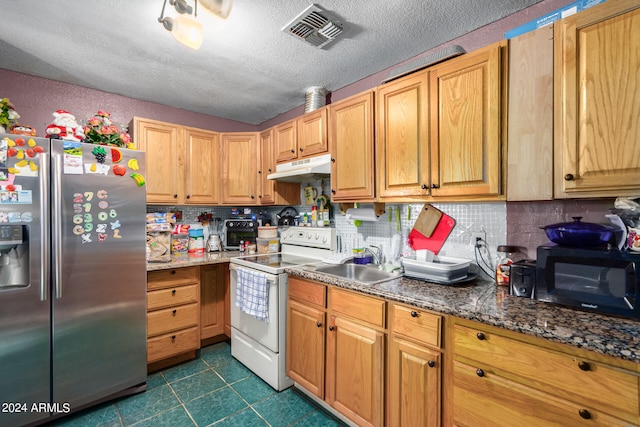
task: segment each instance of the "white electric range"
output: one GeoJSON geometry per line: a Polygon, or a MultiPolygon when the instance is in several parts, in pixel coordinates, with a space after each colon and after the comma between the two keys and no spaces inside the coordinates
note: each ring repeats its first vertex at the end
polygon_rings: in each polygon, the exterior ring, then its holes
{"type": "Polygon", "coordinates": [[[321,227],[289,227],[280,234],[281,253],[251,255],[230,259],[231,324],[231,351],[233,356],[276,390],[283,390],[294,384],[286,374],[286,311],[288,280],[284,268],[320,262],[336,251],[337,241],[335,228],[321,227]],[[268,288],[268,323],[243,312],[236,306],[237,272],[239,268],[262,272],[267,276],[268,288]]]}

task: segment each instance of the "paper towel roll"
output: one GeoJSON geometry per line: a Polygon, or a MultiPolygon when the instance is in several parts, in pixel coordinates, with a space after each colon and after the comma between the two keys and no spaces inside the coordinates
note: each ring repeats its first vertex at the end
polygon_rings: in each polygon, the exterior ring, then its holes
{"type": "Polygon", "coordinates": [[[348,220],[374,221],[379,221],[379,217],[377,217],[375,213],[373,208],[351,208],[346,211],[346,216],[348,220]]]}

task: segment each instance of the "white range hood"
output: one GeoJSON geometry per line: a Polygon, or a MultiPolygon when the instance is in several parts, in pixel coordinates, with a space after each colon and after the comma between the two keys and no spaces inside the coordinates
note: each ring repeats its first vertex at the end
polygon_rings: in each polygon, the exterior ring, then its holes
{"type": "Polygon", "coordinates": [[[318,156],[294,161],[288,163],[278,164],[276,167],[276,172],[267,176],[268,179],[287,182],[299,182],[324,179],[328,179],[331,169],[331,154],[327,154],[318,156]]]}

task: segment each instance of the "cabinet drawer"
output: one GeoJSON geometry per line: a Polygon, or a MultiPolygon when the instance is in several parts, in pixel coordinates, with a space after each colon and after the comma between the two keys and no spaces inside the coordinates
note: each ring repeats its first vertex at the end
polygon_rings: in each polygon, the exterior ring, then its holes
{"type": "Polygon", "coordinates": [[[180,305],[194,302],[198,302],[198,285],[180,286],[147,292],[147,310],[151,311],[156,309],[180,305]]]}
{"type": "Polygon", "coordinates": [[[167,270],[153,271],[147,273],[147,290],[153,290],[195,283],[199,283],[199,267],[196,266],[192,267],[185,267],[167,270]]]}
{"type": "Polygon", "coordinates": [[[498,372],[515,380],[542,391],[596,408],[621,417],[625,414],[637,423],[639,410],[639,379],[638,374],[577,357],[549,350],[502,336],[491,332],[454,325],[454,332],[455,359],[462,357],[477,363],[479,368],[492,372],[498,372]]]}
{"type": "Polygon", "coordinates": [[[330,288],[330,306],[333,312],[337,312],[353,318],[361,320],[380,327],[385,327],[385,301],[380,299],[361,295],[335,288],[330,288]]]}
{"type": "Polygon", "coordinates": [[[147,336],[149,337],[198,325],[198,304],[194,303],[150,312],[147,315],[147,336]]]}
{"type": "Polygon", "coordinates": [[[600,426],[625,426],[630,424],[620,419],[612,417],[594,408],[560,399],[551,394],[541,392],[486,371],[479,377],[476,367],[454,361],[453,377],[453,407],[454,425],[459,426],[477,427],[514,426],[534,426],[538,427],[579,425],[600,426]]]}
{"type": "Polygon", "coordinates": [[[179,331],[172,334],[161,335],[147,340],[147,363],[151,363],[192,350],[196,350],[199,346],[199,336],[197,327],[179,331]]]}
{"type": "Polygon", "coordinates": [[[300,301],[307,302],[322,308],[326,308],[326,286],[319,284],[290,277],[288,285],[288,296],[300,301]]]}
{"type": "Polygon", "coordinates": [[[441,347],[441,326],[442,316],[397,304],[392,304],[391,330],[396,334],[415,339],[425,344],[437,347],[441,347]]]}

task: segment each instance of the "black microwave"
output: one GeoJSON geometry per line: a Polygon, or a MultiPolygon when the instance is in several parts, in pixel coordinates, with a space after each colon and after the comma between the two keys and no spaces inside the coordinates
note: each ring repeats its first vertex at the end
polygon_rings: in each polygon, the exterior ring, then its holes
{"type": "Polygon", "coordinates": [[[558,246],[542,246],[537,248],[535,299],[569,306],[590,311],[635,318],[640,318],[640,255],[624,251],[596,249],[587,249],[558,246]]]}

